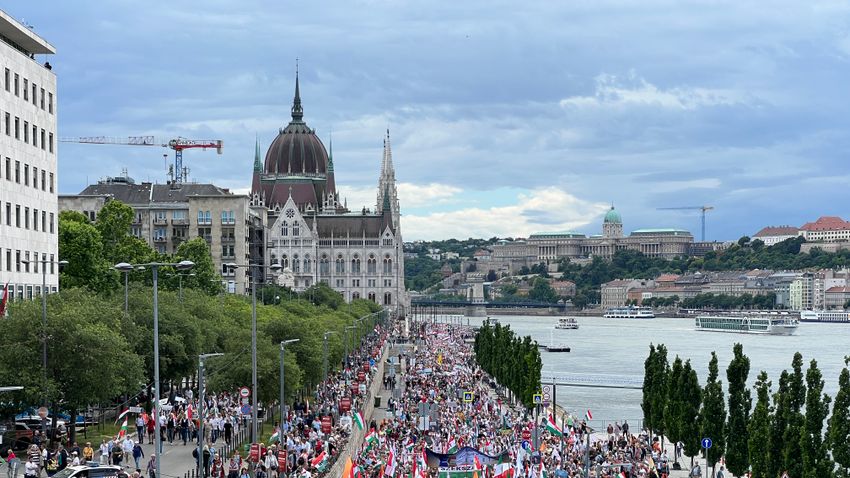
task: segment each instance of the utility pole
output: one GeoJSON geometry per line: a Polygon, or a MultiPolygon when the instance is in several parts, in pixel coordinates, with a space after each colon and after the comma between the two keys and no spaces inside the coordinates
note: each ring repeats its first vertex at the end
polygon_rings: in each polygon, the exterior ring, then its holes
{"type": "MultiPolygon", "coordinates": [[[[198,457],[198,477],[204,476],[203,452],[204,436],[204,425],[205,385],[204,381],[205,363],[205,359],[211,357],[222,356],[222,353],[199,354],[199,369],[198,367],[199,386],[198,393],[199,391],[198,428],[198,447],[197,451],[198,457]]],[[[154,432],[159,433],[158,430],[154,432]]]]}
{"type": "Polygon", "coordinates": [[[285,371],[284,367],[285,351],[285,345],[298,342],[301,339],[288,339],[290,340],[280,341],[280,396],[279,398],[280,402],[280,419],[281,435],[282,437],[283,423],[285,415],[285,389],[284,385],[285,371]]]}

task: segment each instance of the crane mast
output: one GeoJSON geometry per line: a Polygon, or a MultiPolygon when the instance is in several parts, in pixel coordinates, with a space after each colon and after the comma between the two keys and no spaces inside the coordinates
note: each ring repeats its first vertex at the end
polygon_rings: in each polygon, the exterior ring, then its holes
{"type": "Polygon", "coordinates": [[[705,243],[706,231],[706,212],[716,209],[712,206],[702,205],[704,206],[697,206],[675,207],[667,207],[657,208],[657,210],[699,210],[701,213],[701,241],[705,243]]]}

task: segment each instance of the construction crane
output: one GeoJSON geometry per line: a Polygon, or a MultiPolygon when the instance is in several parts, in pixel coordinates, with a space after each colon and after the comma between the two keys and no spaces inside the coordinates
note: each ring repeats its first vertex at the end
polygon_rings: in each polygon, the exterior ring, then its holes
{"type": "Polygon", "coordinates": [[[697,210],[701,211],[701,231],[702,241],[705,242],[705,228],[706,212],[715,209],[713,206],[708,206],[704,205],[702,206],[678,207],[667,207],[657,208],[657,210],[697,210]]]}
{"type": "Polygon", "coordinates": [[[90,144],[125,145],[132,146],[152,146],[169,148],[175,150],[175,158],[174,165],[169,168],[169,176],[173,175],[174,182],[179,183],[185,182],[188,178],[188,170],[183,168],[182,161],[183,149],[199,148],[203,150],[214,147],[219,155],[222,154],[223,140],[198,140],[179,137],[166,141],[158,140],[153,136],[133,136],[122,138],[100,136],[90,137],[60,138],[59,142],[68,142],[90,144]]]}

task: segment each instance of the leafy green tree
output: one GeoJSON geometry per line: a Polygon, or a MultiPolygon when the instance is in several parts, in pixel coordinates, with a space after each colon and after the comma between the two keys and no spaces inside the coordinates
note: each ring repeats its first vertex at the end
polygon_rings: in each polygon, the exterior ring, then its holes
{"type": "Polygon", "coordinates": [[[656,347],[655,362],[655,374],[652,393],[654,404],[652,408],[652,420],[655,433],[661,437],[663,449],[663,441],[667,430],[664,418],[664,414],[669,396],[668,395],[668,385],[670,372],[670,368],[667,356],[667,350],[665,344],[660,344],[656,347]]]}
{"type": "Polygon", "coordinates": [[[702,389],[699,383],[698,375],[691,365],[690,360],[686,360],[684,364],[681,376],[682,380],[681,388],[682,390],[682,399],[681,403],[682,409],[680,418],[681,422],[681,436],[680,440],[684,443],[684,453],[692,458],[691,465],[693,467],[693,458],[699,453],[701,446],[700,410],[702,402],[702,389]]]}
{"type": "Polygon", "coordinates": [[[827,439],[833,458],[839,467],[839,475],[845,478],[850,476],[850,370],[846,367],[850,362],[850,357],[845,357],[845,366],[839,374],[839,385],[828,426],[827,439]]]}
{"type": "Polygon", "coordinates": [[[672,444],[682,440],[682,429],[684,424],[682,422],[683,403],[684,398],[683,375],[684,369],[683,362],[677,354],[674,360],[670,372],[666,394],[668,398],[664,411],[664,422],[666,426],[666,434],[672,444]]]}
{"type": "Polygon", "coordinates": [[[750,466],[748,450],[748,430],[749,414],[751,406],[751,397],[747,385],[750,366],[750,360],[743,352],[743,346],[737,342],[733,347],[733,358],[727,369],[728,399],[729,410],[727,426],[725,431],[727,439],[726,463],[730,472],[737,476],[743,476],[750,466]]]}
{"type": "Polygon", "coordinates": [[[784,369],[780,376],[777,392],[773,396],[773,407],[774,411],[771,422],[770,443],[770,452],[768,456],[771,458],[768,462],[770,477],[778,477],[786,469],[784,460],[785,448],[784,436],[788,425],[788,417],[791,412],[790,405],[789,388],[790,374],[784,369]]]}
{"type": "Polygon", "coordinates": [[[221,285],[218,281],[220,277],[212,258],[207,242],[202,237],[196,237],[181,243],[177,248],[175,262],[186,260],[192,261],[194,265],[191,270],[191,275],[185,275],[182,279],[183,287],[198,289],[203,291],[210,295],[214,295],[220,292],[221,285]]]}
{"type": "Polygon", "coordinates": [[[712,466],[712,476],[714,476],[714,469],[716,462],[725,454],[725,429],[726,413],[722,383],[718,378],[718,361],[716,353],[712,352],[709,364],[709,375],[703,393],[702,411],[700,415],[702,436],[712,438],[713,444],[706,452],[707,463],[712,466]]]}
{"type": "Polygon", "coordinates": [[[805,420],[802,410],[806,400],[806,385],[804,381],[803,364],[803,357],[798,351],[794,356],[792,362],[792,370],[788,380],[788,395],[787,425],[783,435],[784,442],[783,463],[791,477],[803,477],[802,456],[802,451],[799,445],[799,440],[803,433],[805,420]]]}
{"type": "MultiPolygon", "coordinates": [[[[755,385],[757,400],[747,428],[748,438],[747,447],[749,454],[752,478],[771,478],[770,471],[771,456],[770,452],[771,416],[772,408],[770,404],[770,384],[766,371],[761,371],[755,385]]],[[[730,447],[732,446],[730,435],[730,447]]]]}
{"type": "Polygon", "coordinates": [[[817,366],[816,360],[812,359],[806,374],[807,393],[806,398],[806,411],[803,432],[799,438],[799,443],[802,454],[803,478],[821,478],[831,476],[834,466],[830,458],[828,448],[823,436],[823,425],[829,414],[830,397],[823,393],[824,383],[821,373],[817,366]]]}
{"type": "Polygon", "coordinates": [[[553,303],[558,302],[558,296],[547,280],[542,278],[535,278],[532,287],[529,291],[529,298],[535,300],[542,302],[553,303]]]}
{"type": "Polygon", "coordinates": [[[655,405],[655,398],[654,393],[656,386],[658,372],[656,366],[656,349],[654,344],[650,343],[649,348],[649,353],[644,363],[644,378],[642,390],[642,397],[641,406],[644,418],[644,422],[647,429],[651,431],[655,428],[653,420],[655,416],[653,409],[655,405]]]}
{"type": "Polygon", "coordinates": [[[87,287],[95,291],[102,291],[106,289],[108,283],[107,279],[110,275],[110,266],[104,257],[103,242],[99,232],[81,213],[69,211],[62,211],[59,216],[59,259],[68,261],[68,265],[61,269],[60,281],[63,287],[87,287]]]}

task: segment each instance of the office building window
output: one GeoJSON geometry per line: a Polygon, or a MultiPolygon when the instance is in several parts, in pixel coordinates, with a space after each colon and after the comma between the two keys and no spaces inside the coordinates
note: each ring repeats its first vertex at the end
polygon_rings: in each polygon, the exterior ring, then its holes
{"type": "Polygon", "coordinates": [[[43,211],[41,213],[41,230],[44,232],[46,232],[46,213],[47,212],[43,211]]]}
{"type": "Polygon", "coordinates": [[[54,274],[55,273],[54,271],[55,259],[54,254],[50,254],[50,274],[54,274]]]}
{"type": "Polygon", "coordinates": [[[198,214],[198,224],[211,224],[211,212],[209,211],[200,211],[199,209],[198,214]]]}
{"type": "Polygon", "coordinates": [[[30,208],[25,206],[24,211],[24,215],[25,229],[29,229],[30,227],[30,218],[29,214],[30,212],[30,208]]]}
{"type": "Polygon", "coordinates": [[[11,173],[11,159],[7,157],[5,161],[5,171],[6,179],[10,181],[12,180],[11,173]]]}
{"type": "Polygon", "coordinates": [[[172,219],[175,220],[185,221],[187,217],[187,211],[183,210],[173,210],[172,213],[172,219]]]}
{"type": "Polygon", "coordinates": [[[25,143],[29,143],[29,123],[26,121],[24,121],[23,131],[24,135],[24,141],[25,143]]]}
{"type": "Polygon", "coordinates": [[[16,227],[20,228],[21,206],[16,204],[15,209],[16,207],[15,219],[16,227]]]}
{"type": "Polygon", "coordinates": [[[7,226],[11,226],[11,203],[6,202],[6,224],[7,226]]]}
{"type": "Polygon", "coordinates": [[[10,79],[11,73],[9,68],[5,68],[5,83],[4,81],[6,91],[8,92],[11,90],[10,79]]]}
{"type": "Polygon", "coordinates": [[[40,107],[43,111],[45,108],[45,90],[46,89],[42,88],[40,90],[40,107]]]}
{"type": "Polygon", "coordinates": [[[19,184],[20,184],[21,176],[21,165],[20,161],[15,161],[15,182],[19,184]]]}
{"type": "Polygon", "coordinates": [[[38,221],[39,213],[38,209],[34,209],[33,212],[33,228],[36,232],[37,231],[39,230],[38,225],[38,221]]]}
{"type": "Polygon", "coordinates": [[[48,93],[48,109],[49,113],[53,114],[53,93],[48,93]]]}
{"type": "Polygon", "coordinates": [[[19,74],[15,73],[14,76],[14,92],[15,96],[19,96],[19,74]]]}
{"type": "Polygon", "coordinates": [[[32,125],[32,145],[36,147],[38,146],[37,141],[38,128],[36,125],[32,125]]]}
{"type": "Polygon", "coordinates": [[[15,117],[14,128],[14,135],[15,139],[20,139],[20,119],[19,117],[15,117]]]}
{"type": "Polygon", "coordinates": [[[54,173],[51,172],[49,175],[49,191],[50,193],[54,193],[54,173]]]}
{"type": "Polygon", "coordinates": [[[54,151],[53,140],[53,134],[52,132],[48,134],[48,149],[50,153],[53,153],[54,151]]]}
{"type": "Polygon", "coordinates": [[[54,232],[54,213],[50,213],[49,226],[49,231],[52,235],[54,232]]]}
{"type": "Polygon", "coordinates": [[[24,173],[24,184],[25,186],[29,186],[29,165],[25,164],[23,169],[24,173]]]}
{"type": "Polygon", "coordinates": [[[5,115],[5,133],[7,136],[11,136],[11,117],[10,113],[6,112],[5,115]]]}
{"type": "Polygon", "coordinates": [[[28,91],[29,83],[28,81],[25,77],[23,80],[23,97],[24,101],[28,101],[29,97],[28,91]]]}
{"type": "Polygon", "coordinates": [[[47,171],[43,170],[41,172],[41,189],[44,191],[46,188],[46,172],[47,171]]]}
{"type": "Polygon", "coordinates": [[[32,186],[37,189],[38,187],[38,168],[33,166],[32,171],[32,178],[33,178],[32,182],[32,186]]]}
{"type": "Polygon", "coordinates": [[[33,104],[37,106],[37,87],[35,83],[32,83],[32,95],[31,99],[33,104]]]}
{"type": "Polygon", "coordinates": [[[221,211],[221,220],[222,224],[235,224],[235,218],[234,211],[230,210],[232,211],[221,211]]]}
{"type": "Polygon", "coordinates": [[[16,262],[16,272],[21,272],[21,252],[20,250],[16,250],[15,254],[16,262]]]}
{"type": "Polygon", "coordinates": [[[38,261],[38,253],[34,251],[32,257],[33,273],[38,273],[39,262],[38,261]]]}
{"type": "Polygon", "coordinates": [[[6,270],[10,272],[12,271],[12,250],[7,248],[6,253],[6,270]]]}

